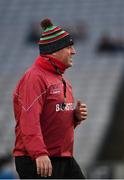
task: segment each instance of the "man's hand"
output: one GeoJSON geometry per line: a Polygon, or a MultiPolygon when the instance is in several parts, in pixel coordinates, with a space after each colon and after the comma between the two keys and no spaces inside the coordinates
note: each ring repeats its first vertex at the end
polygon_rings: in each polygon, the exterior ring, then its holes
{"type": "Polygon", "coordinates": [[[78,99],[77,104],[75,110],[75,115],[78,121],[80,122],[86,119],[87,117],[87,108],[86,104],[81,103],[80,99],[79,101],[78,99]]]}
{"type": "Polygon", "coordinates": [[[51,176],[52,174],[52,165],[50,160],[48,156],[46,155],[42,155],[44,156],[41,156],[37,158],[36,159],[37,174],[42,176],[43,177],[51,176]]]}

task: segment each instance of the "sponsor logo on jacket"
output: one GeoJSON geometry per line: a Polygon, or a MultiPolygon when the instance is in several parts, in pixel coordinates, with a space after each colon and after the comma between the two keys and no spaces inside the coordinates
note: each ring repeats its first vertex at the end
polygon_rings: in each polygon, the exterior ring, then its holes
{"type": "Polygon", "coordinates": [[[74,106],[73,103],[66,103],[66,105],[64,109],[62,108],[62,104],[56,104],[56,112],[61,111],[67,111],[74,110],[74,106]]]}
{"type": "Polygon", "coordinates": [[[60,94],[61,92],[60,88],[56,85],[53,85],[52,87],[51,85],[50,94],[60,94]]]}

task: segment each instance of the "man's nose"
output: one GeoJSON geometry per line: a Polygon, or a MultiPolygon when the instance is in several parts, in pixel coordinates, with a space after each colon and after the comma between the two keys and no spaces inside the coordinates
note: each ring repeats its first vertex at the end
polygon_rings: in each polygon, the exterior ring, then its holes
{"type": "Polygon", "coordinates": [[[71,51],[73,55],[76,54],[76,51],[74,47],[72,45],[71,47],[71,51]]]}

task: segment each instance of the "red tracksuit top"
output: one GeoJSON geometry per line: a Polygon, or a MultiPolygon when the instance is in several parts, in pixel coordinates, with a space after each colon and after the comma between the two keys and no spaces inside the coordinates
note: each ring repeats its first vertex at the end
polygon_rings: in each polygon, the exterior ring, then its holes
{"type": "Polygon", "coordinates": [[[66,80],[66,108],[63,110],[60,105],[64,100],[64,95],[62,79],[62,75],[57,74],[55,69],[52,64],[48,60],[49,57],[54,62],[63,73],[66,68],[64,64],[58,60],[49,55],[47,56],[38,56],[35,62],[26,72],[19,82],[14,92],[13,96],[14,112],[16,123],[15,131],[16,137],[15,146],[13,152],[13,156],[29,156],[34,159],[41,155],[56,156],[54,157],[61,156],[67,156],[69,157],[73,155],[74,128],[78,123],[75,122],[73,105],[74,101],[72,94],[72,89],[70,84],[66,80]]]}

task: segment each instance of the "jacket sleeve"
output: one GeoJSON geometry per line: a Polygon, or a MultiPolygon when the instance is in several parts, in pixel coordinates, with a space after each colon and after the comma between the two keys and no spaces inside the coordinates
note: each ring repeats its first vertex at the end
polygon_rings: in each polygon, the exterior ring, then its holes
{"type": "Polygon", "coordinates": [[[35,75],[33,75],[29,74],[29,75],[25,77],[19,89],[19,90],[21,105],[20,124],[21,131],[22,135],[22,139],[25,147],[28,152],[32,158],[32,159],[36,159],[38,156],[43,155],[49,155],[43,138],[42,129],[40,119],[41,116],[44,103],[45,102],[46,88],[44,84],[40,78],[35,75]]]}

